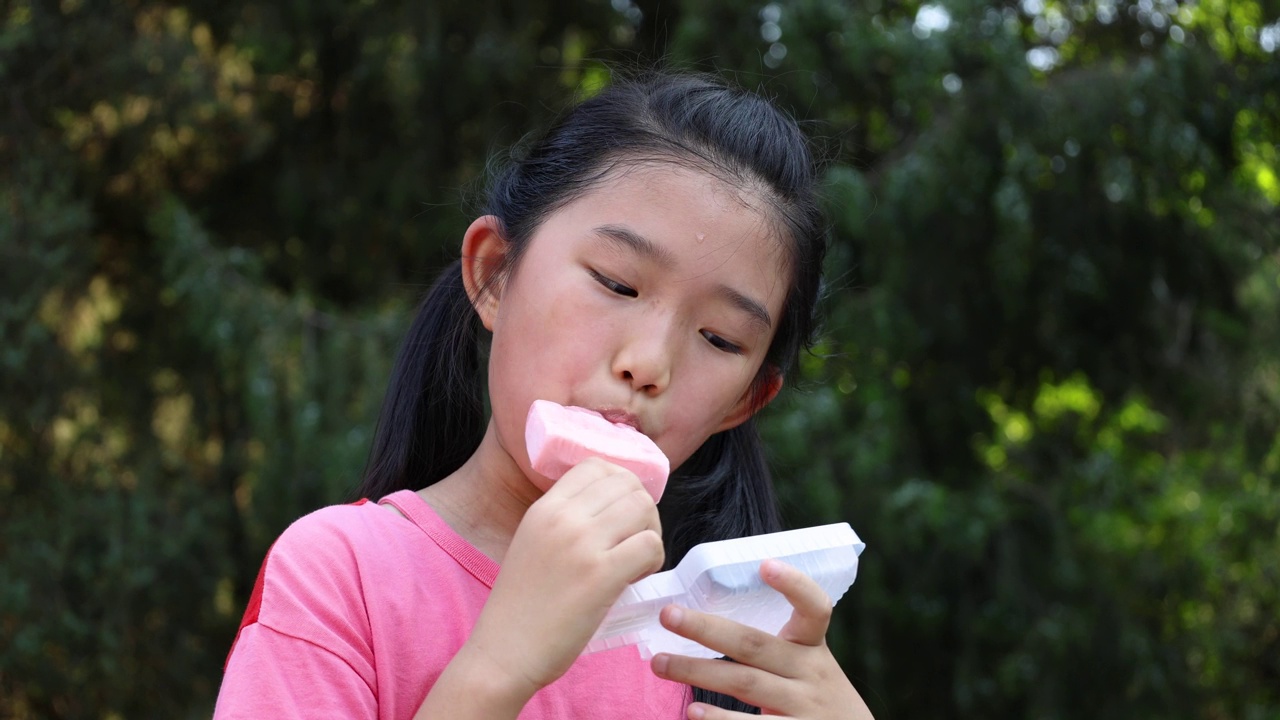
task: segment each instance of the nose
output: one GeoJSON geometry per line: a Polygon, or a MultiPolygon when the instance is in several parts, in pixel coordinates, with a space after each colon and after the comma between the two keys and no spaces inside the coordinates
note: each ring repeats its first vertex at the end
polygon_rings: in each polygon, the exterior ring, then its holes
{"type": "Polygon", "coordinates": [[[630,385],[635,392],[653,395],[661,393],[670,384],[672,364],[672,344],[668,341],[669,331],[652,323],[635,325],[614,357],[612,371],[614,376],[630,385]]]}

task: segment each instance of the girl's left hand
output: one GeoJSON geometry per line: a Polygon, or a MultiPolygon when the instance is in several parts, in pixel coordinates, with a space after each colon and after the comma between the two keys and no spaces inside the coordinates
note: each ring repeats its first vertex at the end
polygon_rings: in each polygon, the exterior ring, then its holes
{"type": "MultiPolygon", "coordinates": [[[[803,573],[779,561],[765,561],[760,567],[761,578],[788,599],[795,611],[777,636],[722,618],[689,609],[668,605],[660,615],[664,628],[724,654],[736,663],[660,653],[651,660],[653,670],[659,677],[730,695],[761,708],[763,714],[810,720],[872,720],[871,713],[834,658],[824,640],[832,612],[832,602],[818,584],[803,573]]],[[[716,720],[749,716],[694,702],[686,715],[692,720],[716,720]]]]}

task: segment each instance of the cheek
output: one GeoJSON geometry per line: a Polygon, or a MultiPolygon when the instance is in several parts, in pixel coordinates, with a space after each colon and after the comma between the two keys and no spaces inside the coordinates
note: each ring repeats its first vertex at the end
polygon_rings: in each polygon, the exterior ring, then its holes
{"type": "Polygon", "coordinates": [[[489,387],[493,412],[508,437],[517,432],[522,434],[525,414],[532,401],[541,398],[564,402],[572,398],[574,387],[598,373],[608,331],[602,320],[603,314],[593,311],[577,298],[566,297],[567,293],[552,287],[521,289],[508,294],[495,323],[489,362],[489,387]]]}
{"type": "Polygon", "coordinates": [[[701,382],[688,384],[678,395],[679,401],[671,406],[667,416],[667,431],[663,449],[674,462],[682,462],[695,452],[707,438],[717,430],[721,422],[735,409],[738,400],[749,386],[747,381],[735,378],[711,380],[704,377],[701,382]]]}
{"type": "Polygon", "coordinates": [[[568,298],[562,288],[548,287],[542,288],[519,285],[505,297],[494,328],[493,349],[494,370],[511,374],[503,379],[515,379],[522,384],[537,379],[550,379],[549,374],[566,361],[572,362],[575,352],[587,335],[584,322],[590,315],[583,312],[581,305],[568,298]]]}

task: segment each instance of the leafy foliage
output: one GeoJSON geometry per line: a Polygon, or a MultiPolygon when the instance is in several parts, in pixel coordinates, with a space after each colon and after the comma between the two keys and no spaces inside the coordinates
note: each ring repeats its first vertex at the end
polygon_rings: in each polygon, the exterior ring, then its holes
{"type": "Polygon", "coordinates": [[[0,599],[0,717],[207,717],[238,617],[265,549],[286,523],[317,506],[345,500],[360,473],[392,354],[419,289],[455,250],[489,158],[567,103],[608,81],[609,64],[656,59],[722,71],[792,107],[824,145],[833,238],[824,331],[790,393],[765,414],[782,494],[794,525],[849,520],[868,543],[860,579],[838,608],[830,642],[879,717],[1273,717],[1280,713],[1280,49],[1280,6],[1271,0],[846,3],[833,0],[509,3],[14,2],[0,12],[0,599]]]}

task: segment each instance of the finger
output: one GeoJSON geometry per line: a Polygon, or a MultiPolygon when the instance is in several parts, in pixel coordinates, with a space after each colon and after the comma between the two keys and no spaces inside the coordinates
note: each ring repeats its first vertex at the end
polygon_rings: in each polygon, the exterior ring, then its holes
{"type": "MultiPolygon", "coordinates": [[[[572,495],[562,498],[562,502],[588,517],[597,515],[634,492],[644,492],[643,487],[634,473],[615,466],[609,466],[600,470],[589,483],[572,495]]],[[[653,504],[652,498],[648,497],[649,504],[653,504]]]]}
{"type": "Polygon", "coordinates": [[[735,720],[758,717],[756,715],[724,709],[716,706],[699,703],[695,703],[690,705],[686,712],[686,718],[693,720],[735,720]]]}
{"type": "Polygon", "coordinates": [[[614,499],[610,504],[595,514],[595,520],[605,529],[612,546],[629,537],[645,530],[651,530],[661,535],[660,517],[651,496],[641,487],[614,499]]]}
{"type": "Polygon", "coordinates": [[[610,551],[611,558],[615,561],[614,566],[623,571],[622,579],[629,584],[661,570],[665,560],[664,550],[661,533],[650,530],[644,530],[625,539],[610,551]]]}
{"type": "Polygon", "coordinates": [[[782,677],[792,677],[798,658],[795,647],[788,642],[763,631],[728,619],[669,604],[660,611],[660,623],[669,630],[742,663],[782,677]]]}
{"type": "Polygon", "coordinates": [[[626,469],[598,458],[588,458],[570,469],[548,489],[545,496],[557,502],[571,500],[581,493],[592,487],[603,477],[619,473],[628,473],[626,469]]]}
{"type": "Polygon", "coordinates": [[[661,653],[652,658],[651,667],[656,675],[665,679],[726,694],[755,706],[794,707],[791,697],[795,692],[794,682],[754,667],[732,662],[661,653]]]}
{"type": "Polygon", "coordinates": [[[777,636],[787,641],[810,646],[819,646],[825,643],[825,636],[829,625],[833,607],[831,599],[816,581],[794,567],[777,560],[767,560],[761,564],[760,571],[762,580],[785,596],[793,608],[792,616],[777,636]]]}

